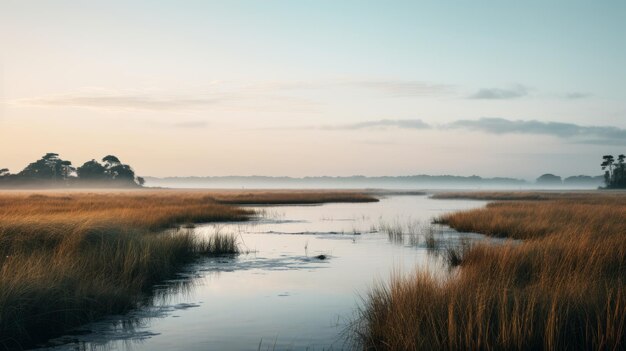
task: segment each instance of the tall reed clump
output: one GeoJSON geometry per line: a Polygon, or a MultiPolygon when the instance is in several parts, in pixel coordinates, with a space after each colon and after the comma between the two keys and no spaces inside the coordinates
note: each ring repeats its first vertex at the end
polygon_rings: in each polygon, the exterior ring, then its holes
{"type": "Polygon", "coordinates": [[[395,277],[390,284],[375,287],[366,299],[355,331],[359,346],[366,350],[470,349],[519,350],[525,349],[572,350],[602,349],[615,350],[626,348],[626,196],[589,195],[572,199],[547,199],[540,201],[490,203],[486,208],[449,214],[443,217],[442,221],[459,230],[483,233],[499,237],[523,239],[522,243],[502,245],[475,244],[464,252],[459,268],[446,278],[422,271],[407,277],[395,277]]]}
{"type": "Polygon", "coordinates": [[[143,302],[154,284],[173,275],[184,264],[201,255],[229,254],[238,253],[236,239],[233,235],[218,234],[202,240],[186,229],[160,230],[183,223],[222,220],[243,220],[253,213],[246,210],[214,203],[194,194],[122,193],[118,194],[74,194],[67,196],[39,196],[0,194],[0,348],[20,348],[28,346],[103,315],[123,312],[143,302]]]}

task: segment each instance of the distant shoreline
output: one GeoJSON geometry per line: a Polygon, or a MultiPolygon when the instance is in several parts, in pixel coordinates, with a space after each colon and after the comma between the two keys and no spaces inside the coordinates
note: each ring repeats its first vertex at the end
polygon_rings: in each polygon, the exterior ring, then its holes
{"type": "Polygon", "coordinates": [[[501,177],[485,178],[478,176],[429,175],[412,175],[410,176],[378,176],[374,177],[360,176],[338,176],[300,177],[244,176],[208,176],[170,177],[145,177],[146,186],[155,187],[196,188],[238,188],[267,188],[271,189],[284,188],[326,188],[339,189],[343,188],[358,189],[376,188],[391,189],[522,189],[596,189],[604,184],[601,176],[573,176],[565,178],[561,184],[540,184],[521,179],[501,177]]]}

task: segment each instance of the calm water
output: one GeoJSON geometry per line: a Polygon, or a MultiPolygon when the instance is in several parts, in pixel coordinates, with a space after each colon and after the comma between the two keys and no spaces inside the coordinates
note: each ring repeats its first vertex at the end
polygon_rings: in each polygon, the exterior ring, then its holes
{"type": "MultiPolygon", "coordinates": [[[[256,207],[262,215],[258,221],[245,224],[216,224],[199,226],[194,230],[200,235],[212,235],[215,231],[238,233],[241,247],[251,252],[240,256],[204,259],[188,267],[180,279],[156,288],[154,306],[139,309],[123,316],[114,316],[78,329],[76,333],[53,341],[61,345],[49,349],[60,350],[246,350],[335,350],[347,347],[342,334],[361,300],[375,282],[387,281],[393,271],[412,272],[418,265],[446,273],[435,255],[429,254],[419,237],[404,236],[393,241],[385,232],[375,232],[380,225],[402,226],[405,231],[420,231],[430,219],[446,212],[483,206],[485,202],[458,200],[433,200],[423,196],[397,196],[383,199],[379,203],[256,207]],[[325,255],[326,259],[320,260],[317,255],[325,255]]],[[[461,237],[483,240],[479,235],[459,234],[448,228],[436,236],[440,242],[453,242],[461,237]]]]}

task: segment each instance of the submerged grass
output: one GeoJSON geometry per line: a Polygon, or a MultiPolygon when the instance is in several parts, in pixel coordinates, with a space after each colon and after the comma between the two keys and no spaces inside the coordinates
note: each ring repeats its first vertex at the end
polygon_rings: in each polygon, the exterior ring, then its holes
{"type": "Polygon", "coordinates": [[[405,222],[402,222],[398,219],[395,220],[390,222],[380,220],[379,225],[370,230],[372,232],[379,232],[387,234],[389,241],[395,244],[414,246],[419,246],[423,242],[427,249],[432,250],[437,249],[437,241],[436,237],[443,237],[443,230],[441,225],[436,223],[423,223],[417,220],[409,220],[405,222]]]}
{"type": "Polygon", "coordinates": [[[618,350],[626,348],[626,196],[588,194],[584,196],[575,195],[575,201],[563,195],[543,199],[492,203],[485,208],[449,214],[440,219],[458,230],[523,240],[520,244],[496,245],[477,244],[452,254],[453,264],[460,264],[459,268],[446,278],[422,271],[407,277],[395,277],[389,285],[377,285],[365,301],[356,330],[359,345],[365,350],[468,349],[484,349],[503,350],[515,349],[582,350],[591,349],[618,350]]]}
{"type": "Polygon", "coordinates": [[[390,242],[400,244],[404,244],[404,225],[397,220],[393,222],[383,222],[381,221],[378,227],[378,231],[381,232],[386,233],[390,242]]]}
{"type": "MultiPolygon", "coordinates": [[[[230,198],[240,200],[238,192],[166,191],[125,191],[114,193],[100,192],[40,193],[0,192],[0,348],[17,349],[33,345],[68,329],[107,314],[121,313],[146,301],[155,283],[171,277],[186,263],[201,255],[234,254],[238,252],[237,239],[234,235],[217,233],[204,240],[193,234],[193,223],[221,221],[238,221],[248,219],[255,212],[215,201],[215,196],[220,195],[223,203],[230,198]]],[[[271,201],[293,203],[298,199],[307,200],[301,193],[278,192],[271,201]]],[[[309,192],[310,197],[316,197],[315,193],[309,192]]]]}

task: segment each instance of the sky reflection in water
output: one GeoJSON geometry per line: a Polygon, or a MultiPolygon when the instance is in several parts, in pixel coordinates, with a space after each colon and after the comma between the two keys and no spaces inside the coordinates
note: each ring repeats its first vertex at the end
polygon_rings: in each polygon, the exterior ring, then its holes
{"type": "MultiPolygon", "coordinates": [[[[194,230],[200,235],[211,235],[216,231],[238,233],[242,248],[250,252],[236,257],[220,257],[203,259],[187,267],[179,278],[157,287],[152,305],[132,312],[124,316],[115,316],[78,328],[77,332],[56,340],[60,345],[51,349],[60,350],[249,350],[265,349],[314,350],[342,349],[346,344],[341,335],[354,314],[355,309],[374,282],[388,280],[393,272],[410,272],[417,266],[444,271],[428,252],[424,240],[404,237],[392,241],[386,233],[377,231],[381,224],[421,228],[434,217],[446,212],[483,206],[485,202],[460,200],[433,200],[423,196],[393,196],[376,203],[257,207],[263,215],[257,222],[242,224],[215,224],[199,226],[194,230]],[[325,260],[317,259],[317,255],[325,255],[325,260]]],[[[461,235],[447,228],[438,238],[441,242],[458,240],[461,235]]],[[[468,235],[475,239],[482,236],[468,235]]]]}

